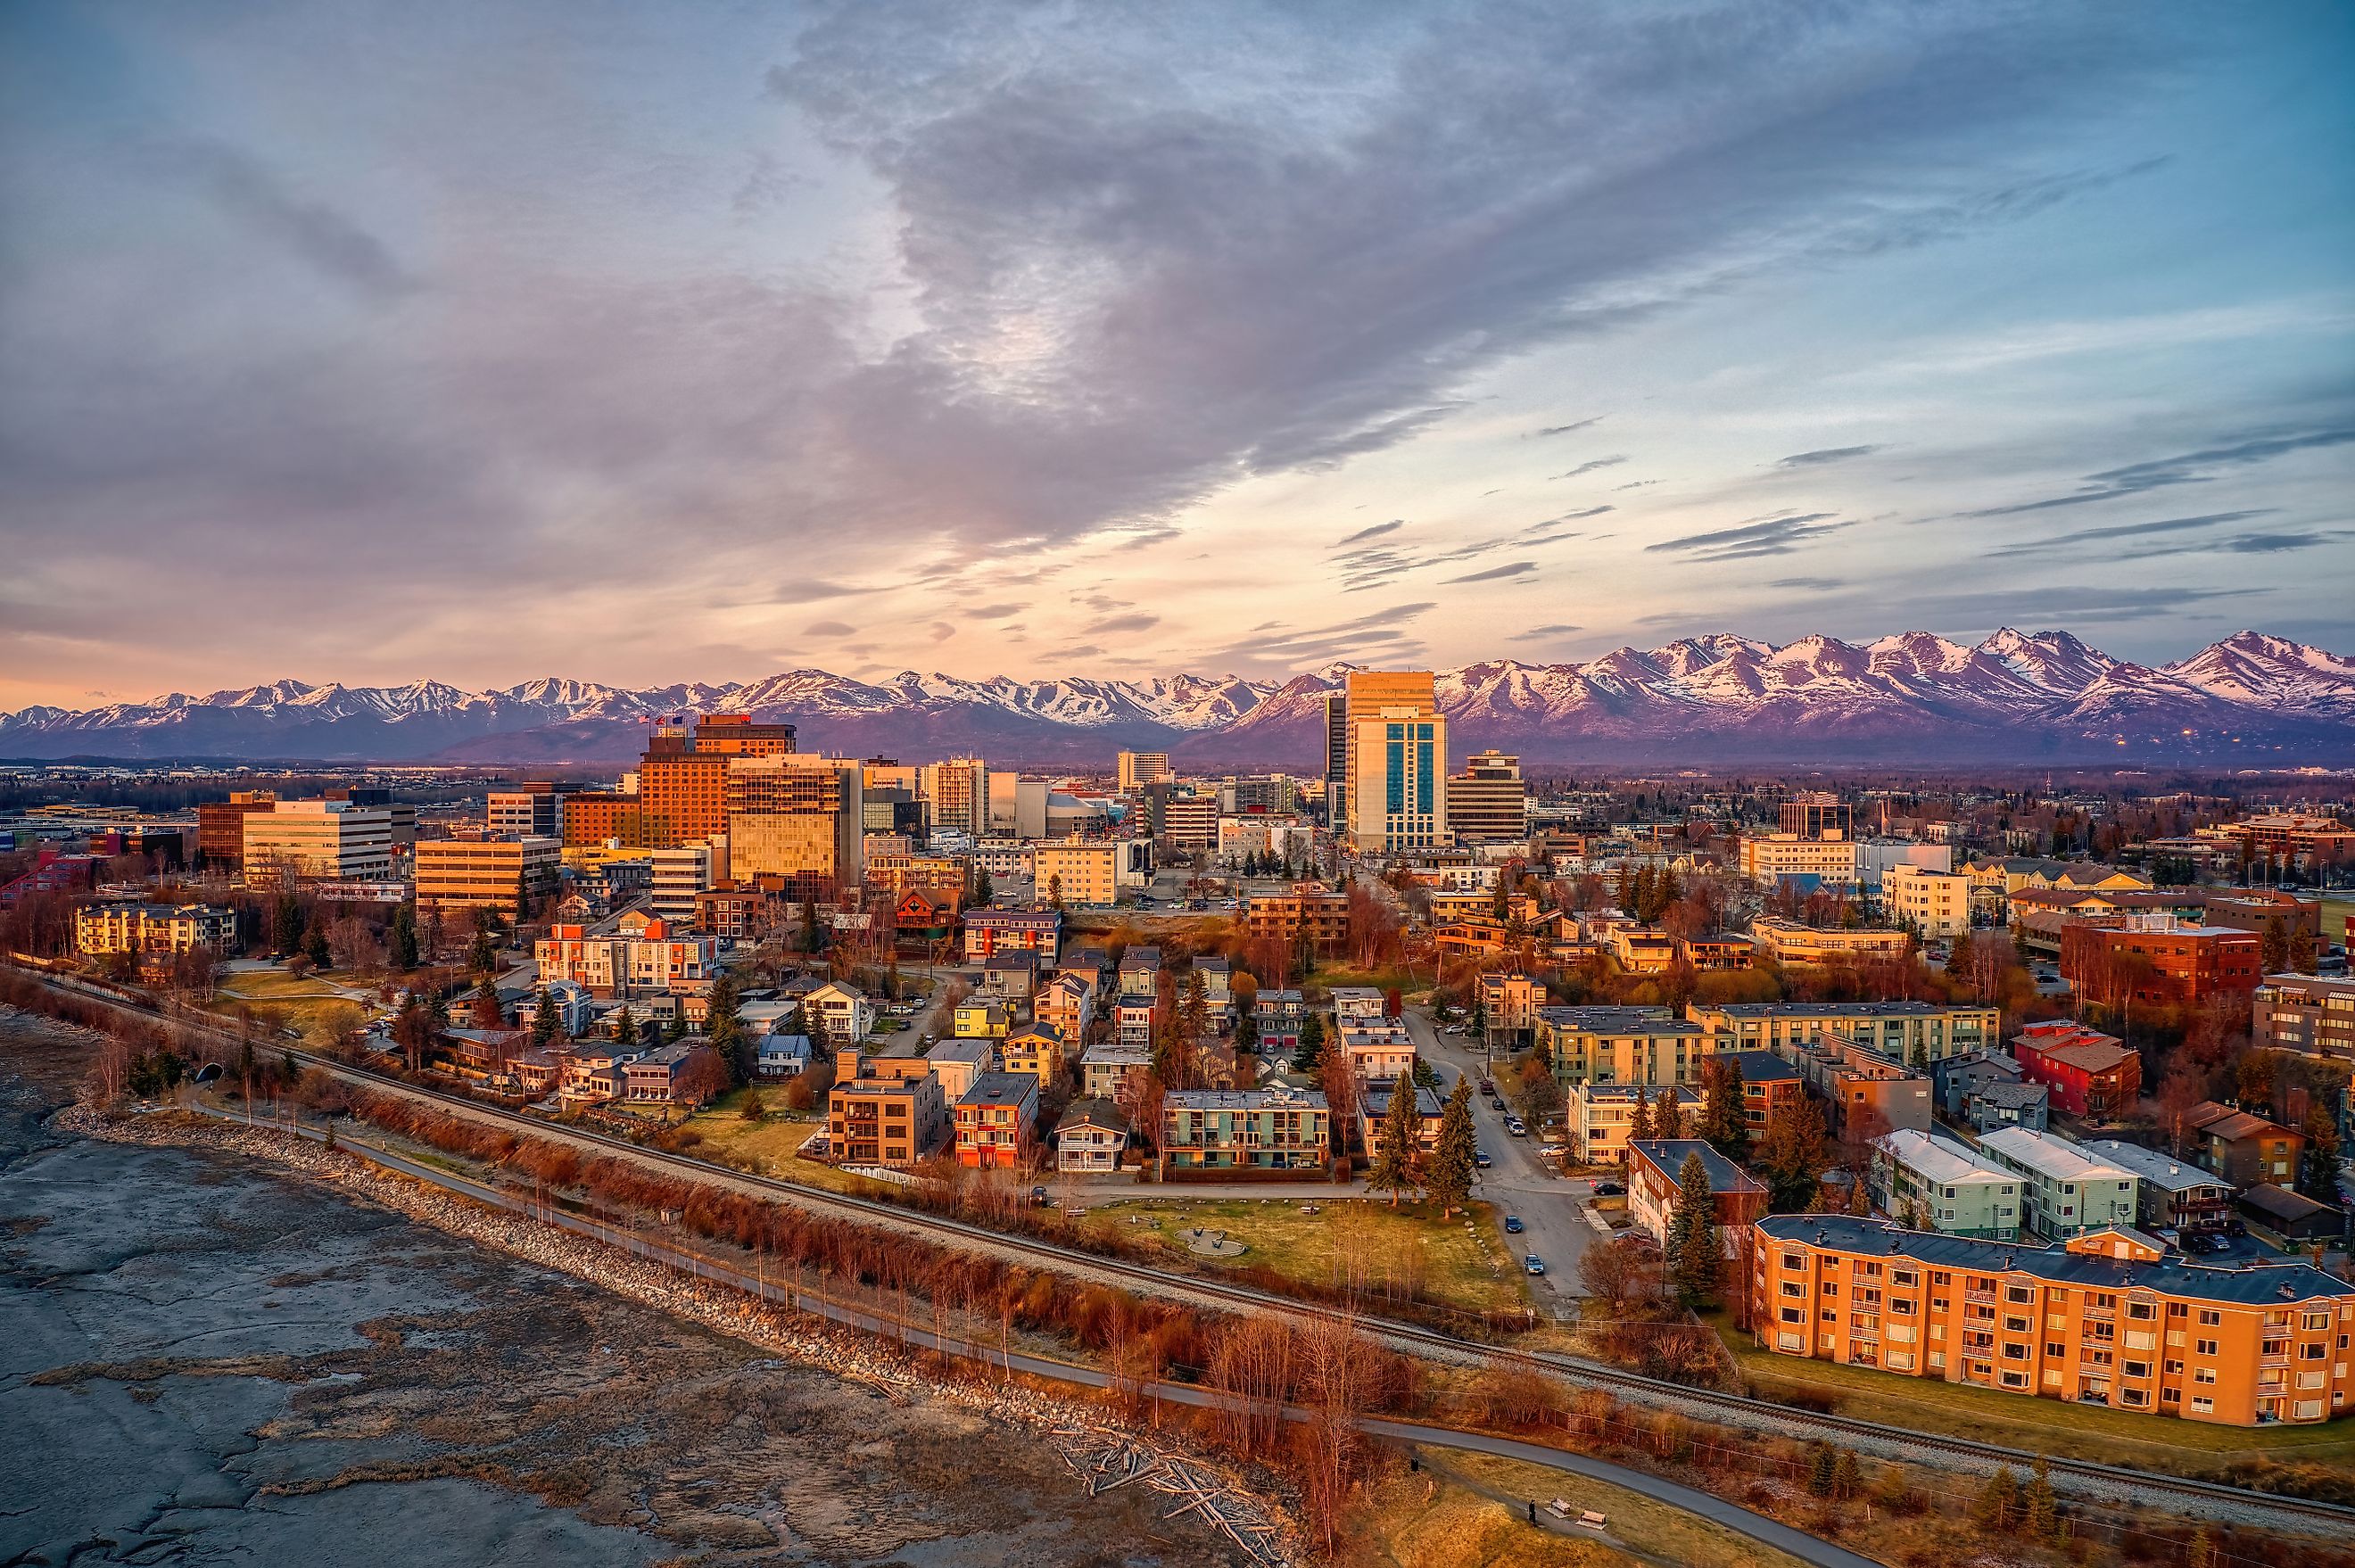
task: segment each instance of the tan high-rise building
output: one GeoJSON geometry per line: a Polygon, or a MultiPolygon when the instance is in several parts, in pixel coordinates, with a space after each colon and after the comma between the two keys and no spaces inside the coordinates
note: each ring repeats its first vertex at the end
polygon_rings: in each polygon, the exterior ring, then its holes
{"type": "Polygon", "coordinates": [[[791,724],[756,724],[744,713],[715,713],[703,716],[692,733],[679,724],[665,724],[650,740],[637,772],[637,790],[649,837],[656,848],[674,847],[726,833],[727,776],[730,758],[790,754],[795,750],[795,730],[791,724]]]}
{"type": "Polygon", "coordinates": [[[1128,792],[1142,784],[1156,782],[1174,776],[1167,753],[1146,752],[1121,751],[1117,758],[1117,787],[1123,792],[1128,792]]]}
{"type": "Polygon", "coordinates": [[[826,897],[863,879],[864,812],[863,771],[857,761],[800,753],[730,757],[726,784],[730,873],[736,881],[751,882],[763,876],[780,877],[795,898],[826,897]]]}
{"type": "Polygon", "coordinates": [[[417,843],[414,859],[416,903],[420,913],[490,909],[511,918],[527,916],[538,901],[554,891],[560,859],[561,842],[552,836],[520,836],[468,839],[426,839],[417,843]]]}
{"type": "Polygon", "coordinates": [[[1437,709],[1433,674],[1425,672],[1355,672],[1348,676],[1346,695],[1348,731],[1346,811],[1348,832],[1360,849],[1378,851],[1436,847],[1450,842],[1446,802],[1446,720],[1437,709]]]}
{"type": "Polygon", "coordinates": [[[989,832],[990,773],[985,760],[966,756],[924,765],[919,772],[920,795],[928,806],[928,829],[961,831],[979,839],[989,832]]]}
{"type": "Polygon", "coordinates": [[[385,880],[393,875],[393,811],[388,806],[358,806],[339,800],[277,801],[270,811],[250,813],[242,818],[245,876],[251,886],[277,886],[289,875],[301,880],[343,881],[385,880]]]}
{"type": "Polygon", "coordinates": [[[1467,756],[1464,771],[1448,778],[1445,803],[1448,825],[1459,843],[1479,841],[1509,841],[1528,837],[1526,782],[1522,779],[1517,756],[1491,750],[1467,756]]]}

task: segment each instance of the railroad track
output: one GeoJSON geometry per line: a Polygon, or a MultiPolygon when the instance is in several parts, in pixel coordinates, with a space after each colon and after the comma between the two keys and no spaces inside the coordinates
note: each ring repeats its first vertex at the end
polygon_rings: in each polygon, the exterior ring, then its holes
{"type": "MultiPolygon", "coordinates": [[[[1313,1317],[1338,1316],[1335,1307],[1205,1277],[1178,1273],[782,1178],[754,1175],[579,1127],[560,1126],[472,1098],[419,1086],[289,1046],[292,1056],[347,1083],[427,1102],[452,1112],[705,1179],[770,1193],[786,1201],[1032,1258],[1063,1269],[1088,1271],[1136,1284],[1149,1294],[1238,1309],[1313,1317]]],[[[1400,1319],[1352,1311],[1351,1322],[1393,1346],[1455,1362],[1507,1366],[1612,1392],[1646,1405],[1696,1412],[1731,1424],[1859,1441],[1948,1459],[1966,1470],[1985,1472],[2004,1465],[2022,1473],[2041,1456],[2030,1451],[1796,1407],[1651,1377],[1582,1357],[1488,1345],[1400,1319]]],[[[2066,1456],[2042,1456],[2054,1477],[2086,1482],[2097,1494],[2138,1502],[2158,1499],[2269,1511],[2279,1517],[2355,1531],[2355,1508],[2066,1456]]],[[[231,1044],[242,1043],[234,1031],[73,979],[24,969],[46,987],[124,1012],[193,1029],[231,1044]]]]}

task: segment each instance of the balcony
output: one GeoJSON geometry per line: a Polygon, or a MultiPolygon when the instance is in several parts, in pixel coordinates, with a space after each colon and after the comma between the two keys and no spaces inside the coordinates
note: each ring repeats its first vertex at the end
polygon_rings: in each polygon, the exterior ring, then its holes
{"type": "Polygon", "coordinates": [[[1966,1288],[1962,1292],[1965,1301],[1992,1304],[1998,1300],[1998,1293],[1992,1289],[1977,1289],[1966,1288]]]}

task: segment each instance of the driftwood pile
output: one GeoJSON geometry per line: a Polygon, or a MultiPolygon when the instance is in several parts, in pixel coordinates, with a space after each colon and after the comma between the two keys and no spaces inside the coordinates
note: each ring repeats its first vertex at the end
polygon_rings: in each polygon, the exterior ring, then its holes
{"type": "Polygon", "coordinates": [[[1264,1519],[1252,1500],[1201,1464],[1163,1454],[1124,1434],[1103,1428],[1060,1428],[1054,1434],[1060,1457],[1093,1497],[1138,1481],[1176,1499],[1176,1506],[1162,1516],[1171,1520],[1194,1513],[1224,1536],[1252,1563],[1264,1568],[1287,1568],[1277,1526],[1264,1519]]]}

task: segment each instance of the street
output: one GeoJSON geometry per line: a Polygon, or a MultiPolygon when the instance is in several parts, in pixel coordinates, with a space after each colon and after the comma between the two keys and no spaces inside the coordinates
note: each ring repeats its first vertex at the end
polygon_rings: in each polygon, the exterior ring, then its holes
{"type": "Polygon", "coordinates": [[[1541,1307],[1556,1297],[1565,1306],[1584,1294],[1577,1270],[1588,1244],[1601,1239],[1586,1221],[1579,1199],[1590,1194],[1590,1184],[1582,1179],[1564,1179],[1550,1172],[1539,1156],[1537,1136],[1513,1137],[1506,1131],[1505,1114],[1495,1110],[1477,1090],[1479,1077],[1488,1065],[1485,1048],[1475,1037],[1442,1034],[1423,1008],[1408,1008],[1404,1019],[1421,1057],[1431,1063],[1443,1080],[1442,1098],[1452,1093],[1456,1078],[1468,1071],[1474,1084],[1473,1106],[1480,1147],[1495,1163],[1476,1174],[1474,1195],[1497,1206],[1499,1226],[1507,1214],[1518,1216],[1526,1229],[1522,1234],[1502,1237],[1515,1259],[1533,1253],[1544,1262],[1548,1274],[1530,1282],[1534,1297],[1541,1307]]]}

